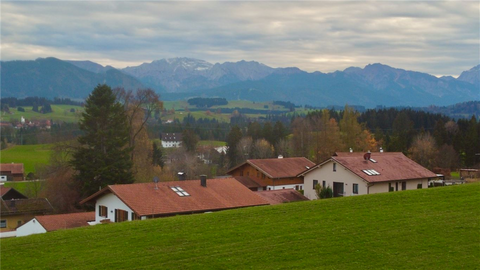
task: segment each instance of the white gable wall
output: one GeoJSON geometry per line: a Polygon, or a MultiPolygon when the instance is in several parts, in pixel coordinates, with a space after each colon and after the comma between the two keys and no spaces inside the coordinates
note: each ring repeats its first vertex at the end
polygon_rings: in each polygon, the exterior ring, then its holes
{"type": "Polygon", "coordinates": [[[132,217],[132,213],[133,211],[122,201],[114,194],[112,193],[106,193],[106,194],[97,199],[95,207],[95,219],[96,223],[100,223],[101,221],[105,219],[109,219],[111,222],[115,222],[115,209],[118,209],[123,210],[128,212],[128,220],[130,221],[132,217]],[[108,207],[107,216],[108,217],[101,217],[99,211],[99,207],[100,205],[108,207]]]}
{"type": "Polygon", "coordinates": [[[33,234],[47,233],[45,232],[47,232],[45,228],[34,218],[33,219],[24,224],[16,229],[17,235],[17,237],[26,236],[33,234]]]}
{"type": "Polygon", "coordinates": [[[304,195],[311,200],[317,199],[316,193],[313,184],[313,180],[318,180],[318,184],[322,185],[323,181],[326,181],[326,186],[330,186],[333,191],[333,182],[340,182],[344,183],[344,192],[345,196],[359,195],[363,194],[367,194],[368,188],[368,183],[361,178],[345,168],[341,165],[331,160],[326,163],[311,171],[304,176],[304,195]],[[353,184],[358,184],[358,194],[353,194],[353,184]],[[336,164],[336,171],[333,170],[334,165],[332,164],[336,164]]]}

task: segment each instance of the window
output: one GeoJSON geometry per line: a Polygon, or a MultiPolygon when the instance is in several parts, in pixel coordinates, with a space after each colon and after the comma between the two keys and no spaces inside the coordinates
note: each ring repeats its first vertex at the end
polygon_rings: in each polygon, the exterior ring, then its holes
{"type": "Polygon", "coordinates": [[[295,187],[295,190],[299,190],[299,186],[297,184],[295,187]]]}
{"type": "Polygon", "coordinates": [[[115,222],[119,222],[128,221],[128,212],[123,210],[117,209],[115,209],[115,222]]]}
{"type": "Polygon", "coordinates": [[[173,191],[177,193],[177,196],[178,194],[181,198],[182,197],[190,196],[190,194],[183,190],[181,187],[177,186],[178,187],[170,187],[173,191]]]}
{"type": "Polygon", "coordinates": [[[418,183],[420,184],[417,184],[417,189],[422,189],[422,183],[418,183]]]}
{"type": "Polygon", "coordinates": [[[102,217],[107,217],[108,215],[108,207],[100,205],[99,206],[99,216],[102,217]]]}
{"type": "Polygon", "coordinates": [[[131,220],[138,220],[139,219],[137,215],[133,212],[131,214],[131,220]]]}
{"type": "Polygon", "coordinates": [[[358,194],[358,184],[353,184],[353,194],[358,194]]]}
{"type": "Polygon", "coordinates": [[[391,183],[388,183],[388,190],[389,192],[393,192],[394,190],[391,183]]]}
{"type": "Polygon", "coordinates": [[[317,184],[318,186],[318,180],[313,180],[313,188],[314,190],[317,184]]]}
{"type": "Polygon", "coordinates": [[[322,181],[322,187],[325,188],[326,188],[326,181],[322,181]]]}
{"type": "Polygon", "coordinates": [[[262,179],[265,179],[265,174],[262,174],[262,179]]]}
{"type": "Polygon", "coordinates": [[[0,228],[6,228],[7,226],[7,221],[5,220],[0,220],[0,228]]]}
{"type": "Polygon", "coordinates": [[[336,172],[336,163],[333,163],[333,171],[336,172]]]}
{"type": "Polygon", "coordinates": [[[406,182],[404,182],[406,181],[402,182],[402,190],[406,190],[406,182]]]}

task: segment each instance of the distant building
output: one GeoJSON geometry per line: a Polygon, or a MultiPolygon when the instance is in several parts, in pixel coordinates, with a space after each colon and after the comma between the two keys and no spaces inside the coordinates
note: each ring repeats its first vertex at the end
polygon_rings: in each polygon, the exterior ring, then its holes
{"type": "Polygon", "coordinates": [[[303,176],[297,176],[303,171],[315,165],[315,164],[306,158],[302,157],[284,158],[279,155],[279,158],[263,159],[250,159],[243,163],[227,171],[227,174],[232,176],[250,189],[259,191],[264,190],[291,189],[302,190],[304,185],[303,176]]]}
{"type": "Polygon", "coordinates": [[[11,181],[20,181],[24,180],[24,167],[23,163],[4,163],[0,164],[0,174],[1,178],[0,178],[3,182],[4,180],[11,181]]]}
{"type": "Polygon", "coordinates": [[[162,147],[165,148],[176,147],[180,147],[182,142],[182,134],[180,133],[162,133],[161,136],[162,147]]]}
{"type": "Polygon", "coordinates": [[[324,187],[330,186],[333,190],[333,196],[336,197],[357,195],[379,193],[393,191],[419,189],[428,187],[428,181],[437,178],[437,175],[410,159],[400,152],[386,152],[364,153],[339,152],[327,160],[312,167],[299,174],[304,177],[305,188],[304,189],[304,195],[310,199],[317,199],[315,187],[318,184],[324,187]]]}

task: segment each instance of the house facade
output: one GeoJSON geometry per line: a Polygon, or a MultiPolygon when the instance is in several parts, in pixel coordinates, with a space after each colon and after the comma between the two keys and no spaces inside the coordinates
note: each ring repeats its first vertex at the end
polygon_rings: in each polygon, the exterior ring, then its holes
{"type": "Polygon", "coordinates": [[[162,133],[161,136],[162,147],[164,148],[179,147],[181,146],[182,140],[182,134],[180,133],[162,133]]]}
{"type": "Polygon", "coordinates": [[[253,190],[259,191],[264,190],[292,189],[301,190],[304,188],[304,183],[303,176],[299,175],[303,171],[315,165],[316,164],[303,157],[283,158],[266,159],[250,159],[234,168],[230,169],[227,173],[233,177],[241,179],[241,183],[249,183],[249,185],[244,184],[253,190]],[[251,184],[254,181],[258,186],[251,184]]]}
{"type": "Polygon", "coordinates": [[[429,180],[436,179],[437,175],[408,158],[400,152],[379,152],[377,153],[337,153],[329,159],[301,173],[304,177],[305,188],[304,189],[304,195],[310,199],[317,199],[315,187],[318,184],[324,187],[332,187],[334,197],[349,196],[416,189],[427,188],[429,180]]]}
{"type": "Polygon", "coordinates": [[[269,203],[261,198],[234,179],[230,178],[216,179],[206,179],[206,177],[199,180],[191,180],[155,183],[145,183],[121,185],[110,185],[80,202],[82,204],[95,204],[95,223],[131,221],[170,216],[174,215],[200,213],[253,206],[266,205],[269,203]]]}

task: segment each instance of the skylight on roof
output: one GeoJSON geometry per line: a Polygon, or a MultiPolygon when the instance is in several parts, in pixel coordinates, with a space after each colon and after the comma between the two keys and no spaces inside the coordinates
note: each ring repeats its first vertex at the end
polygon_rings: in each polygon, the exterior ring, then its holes
{"type": "Polygon", "coordinates": [[[169,187],[176,193],[177,193],[178,196],[183,197],[190,196],[190,194],[185,191],[180,187],[176,186],[177,187],[169,187]]]}
{"type": "Polygon", "coordinates": [[[375,170],[371,169],[367,170],[361,170],[366,174],[370,176],[379,175],[381,174],[375,170]]]}
{"type": "Polygon", "coordinates": [[[373,163],[377,163],[377,161],[373,159],[370,158],[370,161],[373,163]]]}

